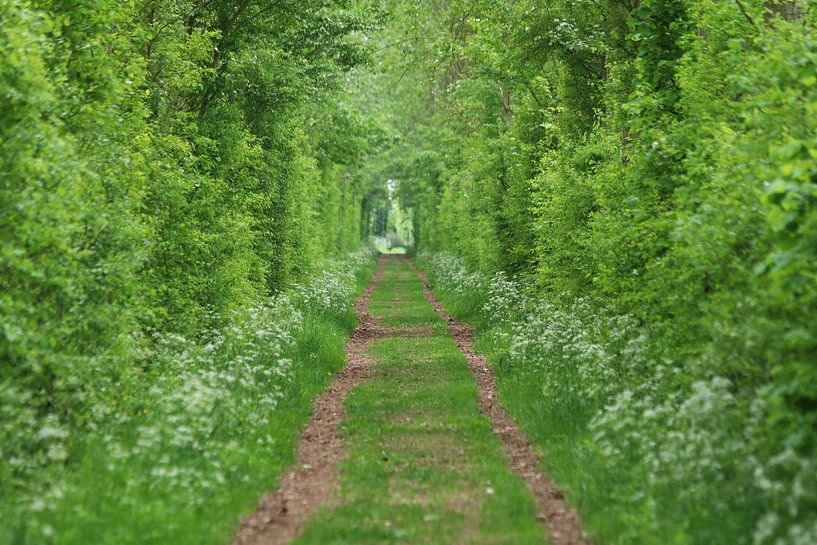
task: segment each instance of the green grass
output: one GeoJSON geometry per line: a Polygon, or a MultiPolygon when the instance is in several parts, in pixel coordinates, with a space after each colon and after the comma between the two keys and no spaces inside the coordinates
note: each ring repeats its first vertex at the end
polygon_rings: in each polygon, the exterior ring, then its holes
{"type": "Polygon", "coordinates": [[[695,543],[728,544],[743,543],[757,520],[758,511],[754,509],[735,509],[719,517],[717,524],[713,524],[713,505],[722,498],[744,497],[752,492],[746,486],[728,476],[707,490],[717,498],[701,494],[690,501],[688,488],[681,486],[665,486],[659,489],[649,489],[649,469],[636,451],[623,463],[613,463],[595,447],[593,433],[588,427],[589,419],[601,408],[588,404],[568,405],[565,400],[555,400],[543,394],[544,370],[509,366],[507,355],[506,325],[491,322],[482,310],[486,300],[485,293],[477,289],[459,294],[433,283],[433,291],[453,316],[476,327],[475,349],[486,355],[497,376],[498,399],[530,439],[542,459],[545,472],[554,479],[565,492],[568,502],[580,511],[584,528],[598,544],[689,545],[695,543]]]}
{"type": "MultiPolygon", "coordinates": [[[[448,335],[441,332],[426,337],[412,338],[388,337],[373,344],[370,353],[377,362],[373,377],[351,393],[347,403],[347,419],[344,425],[348,458],[342,466],[340,502],[319,511],[295,543],[299,545],[364,544],[542,544],[545,532],[536,519],[536,506],[525,485],[510,470],[499,441],[477,407],[476,386],[463,356],[448,335]]],[[[402,264],[389,263],[383,283],[377,291],[378,312],[385,312],[393,324],[431,325],[439,322],[425,310],[414,316],[414,305],[397,305],[387,310],[388,301],[414,299],[423,292],[417,277],[402,264]]]]}
{"type": "MultiPolygon", "coordinates": [[[[296,347],[288,356],[297,363],[293,379],[280,403],[268,428],[235,435],[235,439],[243,448],[219,453],[220,465],[227,469],[224,483],[213,482],[212,494],[205,498],[200,497],[200,488],[167,487],[159,480],[144,479],[156,465],[156,459],[143,459],[112,472],[106,469],[106,451],[90,441],[78,455],[82,465],[73,468],[67,482],[70,493],[65,504],[71,508],[58,511],[47,523],[54,528],[55,544],[146,544],[164,545],[168,543],[213,545],[227,543],[240,514],[254,508],[261,493],[276,487],[279,474],[293,461],[295,441],[311,412],[311,400],[326,387],[345,360],[343,349],[349,324],[329,321],[319,316],[306,316],[303,332],[298,338],[296,347]],[[242,444],[265,434],[276,438],[271,447],[257,450],[242,444]],[[77,524],[77,505],[82,508],[81,524],[77,524]],[[234,480],[244,475],[253,475],[250,481],[234,480]]],[[[211,461],[199,458],[195,452],[171,452],[175,465],[192,469],[196,466],[206,467],[211,461]]],[[[133,435],[133,442],[138,441],[138,430],[119,430],[120,434],[133,435]]],[[[234,430],[224,429],[220,434],[233,434],[234,430]]]]}
{"type": "MultiPolygon", "coordinates": [[[[212,444],[225,445],[221,450],[209,449],[205,457],[193,447],[169,447],[159,454],[164,460],[144,454],[122,463],[111,464],[110,449],[104,448],[111,437],[126,445],[138,445],[140,434],[137,424],[129,429],[106,429],[86,438],[71,451],[73,463],[58,477],[60,488],[66,491],[57,511],[41,513],[36,522],[38,528],[51,528],[46,533],[24,531],[27,519],[11,526],[0,509],[0,544],[39,545],[222,545],[229,541],[241,514],[251,512],[263,493],[275,488],[282,471],[294,461],[294,451],[299,434],[310,414],[313,399],[325,389],[345,363],[344,345],[357,321],[351,309],[341,316],[305,310],[302,325],[293,345],[284,355],[294,362],[292,378],[275,408],[268,425],[262,428],[217,428],[209,439],[212,444]],[[201,481],[190,487],[169,485],[160,478],[154,479],[149,475],[163,463],[206,477],[209,483],[206,494],[202,494],[201,481]],[[259,438],[272,437],[274,442],[259,445],[259,438]],[[217,478],[215,465],[221,468],[222,479],[217,478]]],[[[373,264],[358,274],[357,292],[361,291],[374,272],[373,264]]]]}
{"type": "Polygon", "coordinates": [[[426,326],[444,328],[446,324],[434,311],[426,301],[422,285],[417,278],[416,273],[400,262],[395,260],[386,261],[383,280],[373,294],[369,310],[372,314],[383,318],[382,325],[389,327],[417,327],[426,326]]]}

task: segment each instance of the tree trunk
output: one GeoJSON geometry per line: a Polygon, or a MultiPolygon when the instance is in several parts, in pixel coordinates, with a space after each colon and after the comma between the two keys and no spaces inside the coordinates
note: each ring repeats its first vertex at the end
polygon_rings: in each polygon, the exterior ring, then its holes
{"type": "Polygon", "coordinates": [[[801,18],[804,14],[803,10],[799,7],[800,1],[798,0],[779,0],[775,1],[771,0],[767,0],[766,6],[772,13],[777,14],[784,19],[789,21],[793,21],[801,18]]]}
{"type": "Polygon", "coordinates": [[[510,121],[512,116],[510,91],[506,88],[504,86],[501,90],[502,118],[503,122],[507,125],[510,121]]]}

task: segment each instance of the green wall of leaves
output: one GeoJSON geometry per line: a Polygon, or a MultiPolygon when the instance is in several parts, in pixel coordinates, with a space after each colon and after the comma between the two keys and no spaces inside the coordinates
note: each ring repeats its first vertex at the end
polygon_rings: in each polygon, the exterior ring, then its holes
{"type": "MultiPolygon", "coordinates": [[[[232,313],[301,279],[323,258],[356,249],[368,235],[364,198],[372,189],[349,168],[364,156],[369,145],[364,114],[348,105],[346,74],[370,59],[362,34],[372,28],[377,15],[362,3],[349,1],[211,1],[11,0],[0,3],[0,404],[6,422],[47,414],[81,427],[86,415],[84,399],[101,377],[133,374],[151,367],[141,356],[156,334],[176,333],[194,338],[207,328],[222,327],[232,313]]],[[[4,484],[28,478],[5,461],[15,456],[46,456],[37,445],[14,435],[11,423],[0,432],[1,480],[4,484]]]]}
{"type": "Polygon", "coordinates": [[[393,171],[406,205],[414,208],[420,247],[455,252],[472,268],[489,273],[501,270],[524,279],[530,291],[568,304],[581,299],[609,312],[634,316],[649,337],[654,361],[673,361],[686,377],[727,376],[738,399],[757,400],[766,441],[757,454],[765,459],[790,449],[811,460],[817,455],[817,365],[817,282],[817,169],[817,45],[813,39],[817,14],[809,2],[794,0],[595,0],[494,2],[455,1],[393,4],[403,25],[393,31],[391,61],[406,104],[391,116],[404,135],[393,152],[393,171]],[[414,78],[424,84],[420,94],[404,81],[414,78]]]}

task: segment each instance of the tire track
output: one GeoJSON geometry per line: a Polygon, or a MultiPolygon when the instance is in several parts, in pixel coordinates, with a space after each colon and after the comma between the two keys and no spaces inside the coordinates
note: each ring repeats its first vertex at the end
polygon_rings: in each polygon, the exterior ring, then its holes
{"type": "Polygon", "coordinates": [[[448,314],[432,292],[426,275],[406,258],[406,265],[416,272],[423,285],[426,299],[438,315],[448,323],[448,330],[466,359],[478,385],[478,401],[481,411],[490,421],[494,432],[502,441],[512,471],[524,481],[534,496],[539,508],[539,520],[545,527],[553,545],[589,545],[590,543],[582,529],[579,515],[567,502],[555,482],[549,479],[541,469],[541,463],[528,438],[504,410],[497,398],[495,375],[483,355],[477,354],[473,347],[474,329],[456,320],[448,314]]]}
{"type": "Polygon", "coordinates": [[[388,330],[379,326],[376,318],[368,313],[371,296],[383,276],[386,256],[381,256],[377,266],[377,271],[364,291],[357,299],[355,309],[359,322],[346,345],[346,364],[329,387],[313,404],[313,414],[300,437],[295,464],[283,478],[277,491],[265,494],[256,511],[242,519],[230,545],[284,545],[296,538],[309,517],[322,505],[330,500],[338,482],[338,465],[345,457],[344,439],[338,427],[345,417],[344,402],[350,391],[369,377],[374,362],[366,354],[369,346],[376,339],[388,334],[388,330]]]}

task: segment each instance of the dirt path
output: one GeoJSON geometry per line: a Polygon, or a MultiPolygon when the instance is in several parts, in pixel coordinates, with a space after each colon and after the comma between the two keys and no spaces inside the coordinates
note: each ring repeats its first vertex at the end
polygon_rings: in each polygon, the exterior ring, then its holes
{"type": "Polygon", "coordinates": [[[578,516],[567,504],[553,482],[545,478],[531,444],[496,400],[495,377],[483,358],[473,351],[473,329],[451,318],[431,292],[426,277],[405,258],[381,256],[375,275],[355,306],[359,321],[346,346],[347,364],[329,388],[314,402],[314,413],[301,436],[295,466],[282,480],[279,490],[264,497],[256,511],[242,520],[231,545],[282,545],[297,540],[298,544],[353,543],[540,543],[543,538],[534,518],[545,528],[553,545],[585,545],[578,516]],[[480,416],[471,400],[454,398],[474,385],[461,361],[457,347],[465,358],[475,379],[480,416]],[[345,477],[341,497],[336,492],[341,464],[345,477]],[[389,277],[372,300],[387,268],[389,277]],[[452,477],[457,484],[442,485],[440,481],[452,477]],[[313,516],[323,504],[326,509],[313,516]],[[343,422],[347,432],[339,431],[343,422]]]}
{"type": "Polygon", "coordinates": [[[585,538],[577,512],[568,505],[558,487],[553,481],[547,478],[541,469],[541,463],[532,446],[531,442],[508,415],[498,401],[495,375],[487,363],[485,357],[476,353],[473,346],[474,329],[452,318],[446,311],[431,291],[426,275],[415,267],[410,261],[406,260],[406,264],[416,271],[423,285],[426,298],[432,307],[449,325],[449,332],[464,355],[477,382],[479,406],[481,410],[490,420],[495,434],[501,439],[512,470],[525,481],[535,498],[539,508],[539,520],[545,525],[553,545],[588,545],[589,541],[585,538]]]}

